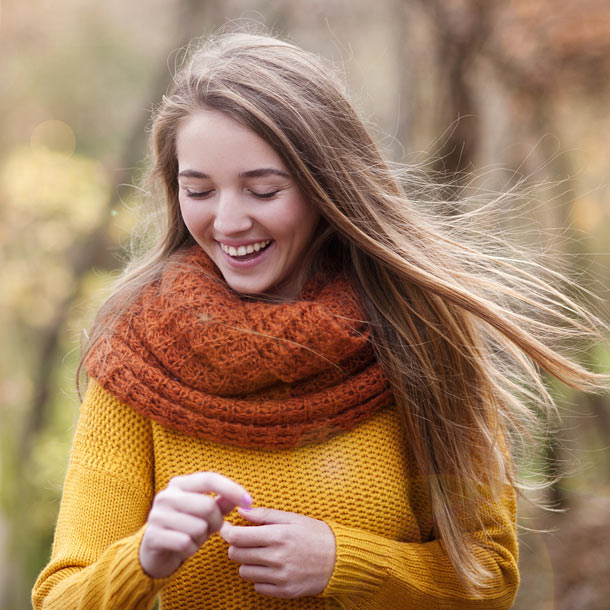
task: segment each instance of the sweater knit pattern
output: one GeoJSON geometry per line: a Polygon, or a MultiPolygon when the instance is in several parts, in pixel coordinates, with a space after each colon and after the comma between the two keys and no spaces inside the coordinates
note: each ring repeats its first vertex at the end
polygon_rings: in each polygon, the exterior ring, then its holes
{"type": "MultiPolygon", "coordinates": [[[[314,609],[385,610],[411,608],[422,610],[503,610],[511,607],[518,583],[514,493],[509,487],[500,499],[489,498],[481,508],[484,530],[472,532],[476,557],[491,574],[487,588],[477,594],[465,589],[433,532],[427,488],[402,437],[399,417],[394,407],[383,409],[352,429],[319,442],[293,448],[262,449],[224,445],[186,435],[147,418],[118,400],[93,381],[87,391],[73,442],[51,559],[33,589],[34,609],[149,610],[159,594],[161,610],[314,609]],[[204,470],[219,472],[244,485],[254,497],[254,505],[295,512],[325,521],[332,529],[336,543],[336,564],[327,588],[319,595],[294,599],[278,599],[257,594],[252,584],[239,578],[239,565],[227,557],[227,543],[216,533],[168,579],[150,579],[139,565],[138,550],[153,497],[173,476],[204,470]]],[[[234,510],[227,518],[236,525],[247,525],[234,510]]]]}
{"type": "Polygon", "coordinates": [[[349,281],[341,276],[327,280],[315,276],[305,286],[299,302],[273,303],[243,299],[228,288],[217,268],[198,245],[175,255],[159,280],[148,286],[119,320],[110,336],[97,341],[85,361],[89,373],[106,390],[144,415],[191,436],[239,446],[264,447],[288,447],[323,440],[339,432],[349,430],[391,402],[390,387],[374,357],[364,313],[349,281]]]}

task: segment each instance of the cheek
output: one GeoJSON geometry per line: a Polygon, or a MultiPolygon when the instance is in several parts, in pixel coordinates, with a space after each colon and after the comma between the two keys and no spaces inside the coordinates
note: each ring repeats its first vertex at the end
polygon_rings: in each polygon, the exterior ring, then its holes
{"type": "Polygon", "coordinates": [[[194,206],[191,202],[180,199],[179,201],[180,205],[180,210],[183,221],[191,233],[199,232],[205,229],[210,219],[206,218],[205,209],[201,206],[194,206]]]}
{"type": "Polygon", "coordinates": [[[189,213],[188,208],[182,197],[179,197],[179,208],[181,216],[185,224],[188,226],[189,222],[189,213]]]}
{"type": "Polygon", "coordinates": [[[303,196],[299,194],[299,196],[291,200],[284,208],[283,213],[276,215],[276,219],[283,219],[284,231],[295,235],[298,242],[308,242],[319,221],[320,215],[319,210],[315,207],[307,202],[303,196]]]}
{"type": "Polygon", "coordinates": [[[320,220],[320,215],[318,210],[307,205],[306,209],[302,210],[296,226],[297,232],[302,235],[301,240],[306,243],[310,241],[320,220]]]}

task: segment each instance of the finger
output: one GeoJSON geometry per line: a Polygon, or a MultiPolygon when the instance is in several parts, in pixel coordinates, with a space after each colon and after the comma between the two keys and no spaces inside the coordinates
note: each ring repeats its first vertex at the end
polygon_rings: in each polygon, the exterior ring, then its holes
{"type": "Polygon", "coordinates": [[[155,501],[156,505],[170,510],[189,514],[195,516],[205,516],[213,510],[220,512],[213,497],[205,493],[189,492],[176,487],[168,487],[159,493],[155,501]]]}
{"type": "Polygon", "coordinates": [[[226,516],[232,511],[235,507],[234,503],[230,500],[226,499],[222,496],[217,496],[215,499],[217,505],[221,513],[226,516]]]}
{"type": "Polygon", "coordinates": [[[220,530],[220,534],[223,539],[231,545],[242,547],[264,547],[278,543],[281,539],[281,526],[275,525],[263,525],[255,527],[249,526],[235,526],[225,521],[220,530]]]}
{"type": "Polygon", "coordinates": [[[224,517],[216,505],[213,510],[207,517],[207,521],[209,530],[208,535],[212,534],[219,531],[224,521],[224,517]]]}
{"type": "Polygon", "coordinates": [[[221,527],[224,521],[223,516],[214,502],[212,502],[209,509],[196,517],[185,513],[176,513],[165,518],[165,528],[179,531],[183,531],[188,534],[200,545],[204,543],[210,535],[218,531],[221,527]]]}
{"type": "Polygon", "coordinates": [[[223,516],[214,497],[205,494],[186,492],[178,488],[167,488],[159,493],[149,517],[150,521],[161,523],[169,529],[175,529],[174,521],[184,515],[189,515],[207,521],[209,526],[209,534],[217,531],[222,526],[223,516]]]}
{"type": "Polygon", "coordinates": [[[273,560],[274,554],[269,552],[269,547],[242,547],[230,546],[228,550],[228,556],[230,560],[240,563],[245,564],[271,567],[276,568],[283,566],[282,562],[273,560]]]}
{"type": "Polygon", "coordinates": [[[200,547],[207,539],[213,530],[211,524],[205,519],[182,513],[174,513],[167,517],[161,522],[155,522],[155,524],[168,531],[173,531],[186,534],[200,547]]]}
{"type": "Polygon", "coordinates": [[[245,564],[240,566],[239,571],[240,577],[244,580],[257,583],[261,583],[276,584],[274,573],[277,570],[263,566],[245,564]]]}
{"type": "Polygon", "coordinates": [[[224,476],[214,472],[196,472],[191,474],[177,476],[171,479],[168,487],[176,487],[184,491],[188,491],[202,493],[209,493],[213,492],[229,501],[233,503],[233,506],[248,506],[252,503],[252,499],[244,487],[224,476]]]}
{"type": "Polygon", "coordinates": [[[154,533],[147,540],[147,548],[154,553],[165,553],[169,552],[177,554],[183,558],[188,557],[196,552],[199,547],[187,533],[160,528],[154,528],[154,533]]]}
{"type": "Polygon", "coordinates": [[[262,524],[286,524],[298,522],[303,516],[296,513],[289,512],[263,507],[247,508],[239,507],[239,514],[246,520],[253,523],[262,524]]]}

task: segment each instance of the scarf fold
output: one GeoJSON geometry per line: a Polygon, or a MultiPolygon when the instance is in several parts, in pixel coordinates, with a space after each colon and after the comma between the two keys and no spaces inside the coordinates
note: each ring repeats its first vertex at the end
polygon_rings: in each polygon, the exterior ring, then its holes
{"type": "Polygon", "coordinates": [[[194,246],[172,259],[158,281],[149,285],[119,319],[109,336],[97,341],[84,361],[89,374],[107,391],[142,414],[169,428],[198,438],[245,447],[278,448],[323,441],[338,433],[352,428],[391,402],[390,387],[375,359],[370,340],[370,330],[351,283],[342,275],[326,281],[318,276],[307,281],[299,301],[282,303],[246,300],[230,290],[218,270],[199,246],[194,246]]]}

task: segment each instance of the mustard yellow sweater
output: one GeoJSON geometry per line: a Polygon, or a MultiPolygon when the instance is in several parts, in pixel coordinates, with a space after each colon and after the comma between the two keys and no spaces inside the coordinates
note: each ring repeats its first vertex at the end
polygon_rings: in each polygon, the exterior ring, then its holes
{"type": "MultiPolygon", "coordinates": [[[[254,450],[226,446],[187,437],[141,416],[92,382],[84,400],[72,447],[51,559],[33,587],[34,609],[149,609],[158,594],[162,610],[308,608],[387,609],[497,609],[510,607],[518,585],[514,494],[508,490],[503,501],[485,509],[487,535],[477,531],[476,538],[486,541],[486,549],[477,551],[485,567],[495,575],[482,597],[465,592],[440,544],[433,538],[428,499],[407,449],[402,445],[398,415],[388,408],[354,429],[322,443],[288,450],[254,450]],[[254,505],[295,512],[326,521],[336,537],[336,567],[326,588],[319,596],[285,600],[262,596],[238,576],[239,565],[227,558],[227,543],[216,533],[168,579],[152,579],[143,572],[138,559],[139,546],[152,498],[176,475],[208,470],[221,473],[244,485],[254,497],[254,505]]],[[[245,525],[234,510],[228,520],[245,525]]]]}

